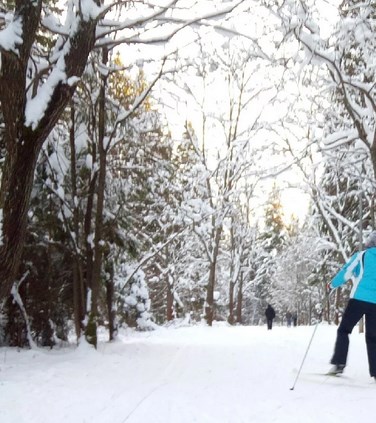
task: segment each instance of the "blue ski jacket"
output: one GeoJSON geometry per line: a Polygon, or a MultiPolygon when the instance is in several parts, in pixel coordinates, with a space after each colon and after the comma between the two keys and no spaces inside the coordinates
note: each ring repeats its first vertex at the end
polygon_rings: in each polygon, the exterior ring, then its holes
{"type": "Polygon", "coordinates": [[[330,288],[336,288],[342,285],[351,279],[352,279],[353,285],[350,295],[351,298],[372,303],[376,303],[376,247],[372,247],[360,252],[354,254],[336,275],[332,280],[330,284],[330,288]]]}

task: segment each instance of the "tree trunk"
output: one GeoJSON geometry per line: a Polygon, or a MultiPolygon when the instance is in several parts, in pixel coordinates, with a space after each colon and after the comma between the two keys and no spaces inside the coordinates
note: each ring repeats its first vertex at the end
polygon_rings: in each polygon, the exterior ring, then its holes
{"type": "Polygon", "coordinates": [[[214,314],[214,293],[216,265],[213,261],[210,264],[209,274],[209,278],[207,287],[207,291],[205,309],[205,317],[206,321],[209,326],[213,326],[212,325],[214,314]]]}
{"type": "Polygon", "coordinates": [[[212,326],[213,321],[214,317],[214,293],[216,278],[216,273],[217,261],[219,253],[219,245],[222,231],[222,227],[216,228],[215,235],[213,240],[214,242],[214,246],[210,263],[207,290],[205,309],[205,318],[209,326],[212,326]]]}
{"type": "Polygon", "coordinates": [[[240,324],[242,323],[242,316],[243,296],[243,272],[240,273],[240,278],[238,288],[237,297],[236,316],[236,322],[240,324]]]}
{"type": "Polygon", "coordinates": [[[76,260],[75,260],[72,266],[73,282],[73,301],[74,321],[76,336],[77,341],[78,341],[81,335],[81,320],[80,315],[79,298],[80,292],[79,294],[78,270],[76,260]]]}
{"type": "Polygon", "coordinates": [[[331,324],[330,307],[330,297],[328,291],[326,294],[326,319],[329,325],[330,324],[331,324]]]}
{"type": "MultiPolygon", "coordinates": [[[[84,237],[86,249],[86,277],[87,285],[90,286],[92,278],[93,262],[94,258],[93,249],[91,243],[89,242],[89,238],[91,234],[92,226],[93,213],[95,192],[97,179],[97,173],[95,173],[90,181],[89,189],[88,189],[86,209],[84,221],[84,237]]],[[[93,154],[93,158],[95,157],[93,154]]]]}
{"type": "Polygon", "coordinates": [[[80,235],[80,218],[78,204],[77,206],[76,201],[78,196],[77,189],[76,154],[75,141],[75,109],[73,101],[71,104],[71,121],[70,134],[71,180],[73,204],[72,203],[73,211],[73,226],[75,235],[74,246],[74,252],[75,256],[72,264],[73,270],[73,302],[74,312],[75,328],[77,340],[81,337],[82,325],[86,311],[85,308],[86,303],[81,256],[79,251],[80,235]]]}
{"type": "MultiPolygon", "coordinates": [[[[106,92],[107,76],[102,75],[102,82],[99,97],[99,111],[98,134],[98,145],[99,163],[96,210],[95,225],[94,252],[94,258],[91,282],[91,300],[89,321],[91,322],[90,333],[87,330],[87,341],[95,346],[97,345],[97,336],[96,332],[97,328],[98,306],[100,287],[102,263],[103,251],[102,241],[103,227],[103,216],[105,197],[107,154],[107,150],[104,144],[106,122],[105,121],[105,104],[106,92]]],[[[102,49],[103,54],[102,63],[106,64],[108,60],[108,52],[106,48],[102,49]]]]}
{"type": "Polygon", "coordinates": [[[338,327],[339,321],[339,312],[340,294],[340,288],[336,290],[335,295],[335,309],[334,322],[338,327]]]}
{"type": "Polygon", "coordinates": [[[61,50],[65,65],[65,81],[56,82],[44,112],[34,126],[25,126],[26,118],[25,114],[26,104],[26,75],[29,70],[29,62],[33,46],[40,21],[42,0],[30,2],[20,1],[15,2],[14,16],[22,26],[21,40],[17,45],[18,52],[1,50],[0,96],[1,107],[4,119],[4,142],[6,150],[1,186],[0,205],[2,212],[2,236],[0,250],[0,301],[9,296],[13,282],[17,276],[24,244],[25,238],[29,205],[36,164],[41,147],[58,120],[74,92],[75,87],[66,82],[71,76],[80,77],[84,71],[89,53],[93,48],[95,37],[96,20],[90,20],[84,21],[77,18],[75,30],[70,39],[70,49],[61,50]]]}
{"type": "Polygon", "coordinates": [[[112,263],[109,270],[108,268],[108,273],[110,274],[110,278],[106,280],[106,298],[108,315],[109,329],[109,340],[111,341],[115,339],[116,327],[115,321],[114,298],[114,271],[112,263]]]}
{"type": "Polygon", "coordinates": [[[231,282],[230,281],[229,288],[229,310],[228,323],[232,325],[233,325],[235,321],[234,316],[234,297],[235,283],[231,282]]]}
{"type": "Polygon", "coordinates": [[[14,281],[15,281],[19,267],[25,239],[29,204],[34,175],[39,149],[32,140],[26,141],[20,138],[16,145],[13,154],[9,153],[5,159],[2,181],[1,194],[1,206],[3,211],[2,230],[2,243],[0,247],[0,300],[9,296],[14,281]]]}
{"type": "Polygon", "coordinates": [[[166,315],[167,321],[171,321],[175,318],[174,317],[173,300],[174,298],[170,283],[169,279],[168,281],[167,279],[167,306],[166,315]]]}

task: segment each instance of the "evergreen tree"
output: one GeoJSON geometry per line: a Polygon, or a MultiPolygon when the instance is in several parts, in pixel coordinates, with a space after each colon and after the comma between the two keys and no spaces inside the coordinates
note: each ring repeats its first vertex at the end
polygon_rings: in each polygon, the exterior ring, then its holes
{"type": "Polygon", "coordinates": [[[274,184],[268,198],[265,210],[265,216],[264,223],[265,227],[263,232],[260,237],[263,242],[263,249],[273,256],[282,248],[286,240],[286,227],[284,221],[284,217],[283,208],[281,202],[280,193],[275,183],[274,184]]]}

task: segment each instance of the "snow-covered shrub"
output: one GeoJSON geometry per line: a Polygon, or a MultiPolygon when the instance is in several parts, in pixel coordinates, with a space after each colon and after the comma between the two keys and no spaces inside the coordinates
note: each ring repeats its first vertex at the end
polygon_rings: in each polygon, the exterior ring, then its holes
{"type": "Polygon", "coordinates": [[[123,266],[121,274],[116,278],[116,282],[118,289],[118,316],[120,325],[125,324],[132,327],[135,327],[140,330],[152,330],[155,326],[151,319],[150,308],[151,304],[149,296],[149,292],[144,273],[142,270],[138,270],[132,275],[132,269],[127,266],[123,266]]]}

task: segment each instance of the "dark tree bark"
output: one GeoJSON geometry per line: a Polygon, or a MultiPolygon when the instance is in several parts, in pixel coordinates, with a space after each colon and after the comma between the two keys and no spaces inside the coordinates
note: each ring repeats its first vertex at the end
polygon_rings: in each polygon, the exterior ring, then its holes
{"type": "Polygon", "coordinates": [[[76,125],[75,124],[75,108],[72,101],[71,106],[70,148],[71,158],[71,179],[73,203],[73,229],[75,234],[74,247],[74,252],[75,256],[72,264],[73,270],[73,296],[74,316],[75,328],[77,340],[80,338],[82,329],[82,323],[84,319],[86,310],[85,311],[86,300],[84,284],[82,258],[79,251],[80,229],[80,215],[78,206],[76,204],[76,199],[78,198],[77,185],[76,157],[75,136],[76,125]]]}
{"type": "Polygon", "coordinates": [[[205,311],[205,318],[208,325],[211,327],[214,319],[214,294],[216,278],[217,263],[219,252],[220,241],[222,233],[222,226],[218,227],[220,228],[215,229],[214,243],[214,247],[212,253],[211,261],[209,267],[209,275],[207,289],[205,311]]]}
{"type": "Polygon", "coordinates": [[[240,272],[240,276],[237,294],[236,316],[236,322],[240,324],[242,323],[242,316],[243,296],[243,276],[244,278],[243,272],[240,272]]]}
{"type": "Polygon", "coordinates": [[[116,317],[114,307],[114,294],[115,290],[114,277],[114,268],[112,262],[107,270],[110,276],[106,281],[106,297],[108,316],[109,338],[110,341],[114,340],[116,331],[117,330],[115,322],[116,317]]]}
{"type": "MultiPolygon", "coordinates": [[[[2,51],[2,61],[0,77],[0,99],[4,120],[4,141],[6,152],[1,185],[0,206],[3,212],[2,231],[2,243],[0,249],[0,301],[7,298],[18,272],[25,236],[30,197],[36,164],[41,147],[56,123],[73,94],[75,87],[63,81],[59,82],[54,88],[46,109],[35,127],[27,126],[25,113],[27,96],[26,87],[26,74],[32,47],[36,39],[36,35],[40,22],[42,1],[28,2],[18,0],[15,5],[15,19],[19,19],[22,24],[22,41],[17,47],[18,53],[11,51],[2,51]]],[[[70,46],[64,54],[66,80],[73,76],[80,77],[83,72],[90,52],[94,46],[96,21],[92,20],[83,21],[77,17],[77,28],[74,34],[69,38],[70,46]]]]}
{"type": "Polygon", "coordinates": [[[228,323],[232,325],[235,323],[234,314],[234,299],[235,283],[231,281],[229,285],[229,310],[228,323]]]}
{"type": "Polygon", "coordinates": [[[167,299],[166,317],[167,321],[172,321],[174,318],[174,313],[173,302],[174,298],[170,283],[167,280],[167,296],[166,301],[167,299]]]}
{"type": "MultiPolygon", "coordinates": [[[[100,289],[103,252],[102,240],[103,236],[103,215],[105,199],[106,176],[107,168],[107,154],[108,148],[104,145],[106,124],[106,113],[105,106],[106,94],[107,76],[102,74],[102,79],[99,97],[98,130],[98,146],[99,164],[96,208],[95,221],[94,254],[94,258],[90,284],[91,291],[91,299],[89,319],[91,325],[87,329],[86,334],[87,340],[95,346],[97,345],[97,336],[96,331],[97,327],[98,307],[99,295],[100,289]]],[[[106,66],[108,59],[108,52],[105,47],[102,51],[102,63],[106,66]]]]}

